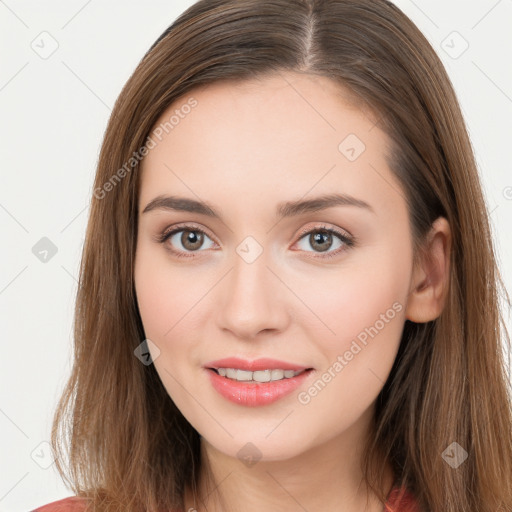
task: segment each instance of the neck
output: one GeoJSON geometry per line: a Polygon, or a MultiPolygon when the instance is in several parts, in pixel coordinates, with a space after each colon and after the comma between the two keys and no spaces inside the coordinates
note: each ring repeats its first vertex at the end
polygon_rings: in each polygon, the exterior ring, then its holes
{"type": "MultiPolygon", "coordinates": [[[[299,510],[321,510],[325,512],[362,512],[382,512],[384,506],[374,493],[366,487],[361,468],[361,459],[363,440],[361,424],[353,426],[342,435],[315,446],[289,459],[283,460],[260,460],[253,465],[247,466],[240,461],[217,450],[203,438],[201,438],[201,456],[203,461],[208,460],[214,483],[207,484],[207,475],[203,463],[199,483],[199,498],[195,499],[188,488],[185,494],[185,511],[196,512],[223,512],[244,510],[244,512],[269,511],[295,512],[299,510]]],[[[390,465],[386,464],[383,469],[385,486],[382,490],[385,496],[390,491],[394,480],[393,472],[390,465]]]]}

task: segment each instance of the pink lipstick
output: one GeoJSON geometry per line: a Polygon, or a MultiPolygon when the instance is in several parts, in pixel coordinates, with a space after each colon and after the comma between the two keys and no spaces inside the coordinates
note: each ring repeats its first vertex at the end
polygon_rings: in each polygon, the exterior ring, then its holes
{"type": "Polygon", "coordinates": [[[217,392],[227,399],[236,404],[254,407],[272,403],[296,390],[312,373],[313,369],[302,365],[266,358],[249,361],[234,357],[207,362],[204,366],[208,373],[212,385],[217,392]]]}

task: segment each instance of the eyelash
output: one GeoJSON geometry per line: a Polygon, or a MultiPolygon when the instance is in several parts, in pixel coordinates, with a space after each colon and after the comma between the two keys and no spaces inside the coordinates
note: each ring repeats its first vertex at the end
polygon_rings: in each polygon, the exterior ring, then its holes
{"type": "MultiPolygon", "coordinates": [[[[329,234],[334,235],[339,238],[344,245],[334,251],[325,253],[325,255],[315,256],[310,256],[313,258],[327,259],[337,256],[339,253],[351,248],[356,244],[356,238],[348,235],[336,229],[322,225],[302,231],[298,236],[297,242],[299,241],[307,235],[318,232],[325,232],[329,234]]],[[[201,233],[211,239],[211,237],[202,229],[193,225],[186,224],[174,227],[171,231],[165,230],[160,234],[156,236],[156,241],[163,244],[173,235],[182,231],[196,232],[201,233]]],[[[192,254],[174,250],[170,246],[166,246],[166,249],[170,251],[173,255],[179,258],[190,258],[196,257],[192,254]]],[[[193,251],[196,252],[203,252],[201,251],[193,251]]],[[[308,252],[315,252],[313,251],[305,251],[308,252]]]]}

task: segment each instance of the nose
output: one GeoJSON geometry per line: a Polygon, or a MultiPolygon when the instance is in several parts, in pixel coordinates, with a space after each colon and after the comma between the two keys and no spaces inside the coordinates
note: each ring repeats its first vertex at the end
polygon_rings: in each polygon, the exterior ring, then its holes
{"type": "Polygon", "coordinates": [[[218,325],[222,330],[229,330],[236,338],[252,340],[262,332],[277,332],[285,330],[290,320],[289,313],[290,309],[286,303],[291,294],[283,283],[284,279],[279,277],[277,272],[270,268],[267,253],[264,251],[254,262],[247,262],[236,253],[233,259],[233,267],[224,280],[224,284],[220,290],[217,319],[218,325]]]}

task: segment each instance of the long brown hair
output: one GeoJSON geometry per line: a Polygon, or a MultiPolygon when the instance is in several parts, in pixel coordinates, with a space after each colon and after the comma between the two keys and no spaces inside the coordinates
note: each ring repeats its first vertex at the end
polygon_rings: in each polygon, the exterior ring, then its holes
{"type": "Polygon", "coordinates": [[[136,300],[133,271],[137,232],[140,163],[157,119],[174,102],[185,104],[195,87],[222,80],[248,80],[288,70],[330,77],[370,110],[394,143],[389,165],[402,184],[410,215],[416,257],[434,220],[443,215],[449,222],[452,233],[449,292],[443,313],[434,321],[419,324],[406,320],[398,355],[378,399],[374,425],[365,450],[364,469],[367,484],[385,501],[382,470],[384,460],[390,461],[398,481],[412,491],[425,511],[491,512],[512,510],[512,421],[510,382],[505,368],[504,343],[511,344],[500,310],[499,290],[511,305],[496,263],[488,213],[472,148],[456,96],[442,63],[422,33],[396,6],[384,0],[199,0],[177,18],[146,53],[124,87],[112,111],[100,153],[81,264],[74,323],[74,367],[55,413],[51,440],[59,473],[78,496],[89,497],[94,510],[150,511],[182,508],[185,485],[195,488],[202,463],[199,435],[183,416],[165,390],[153,365],[143,365],[133,352],[145,338],[136,300]],[[469,454],[466,460],[454,469],[442,455],[455,442],[469,454]]]}

